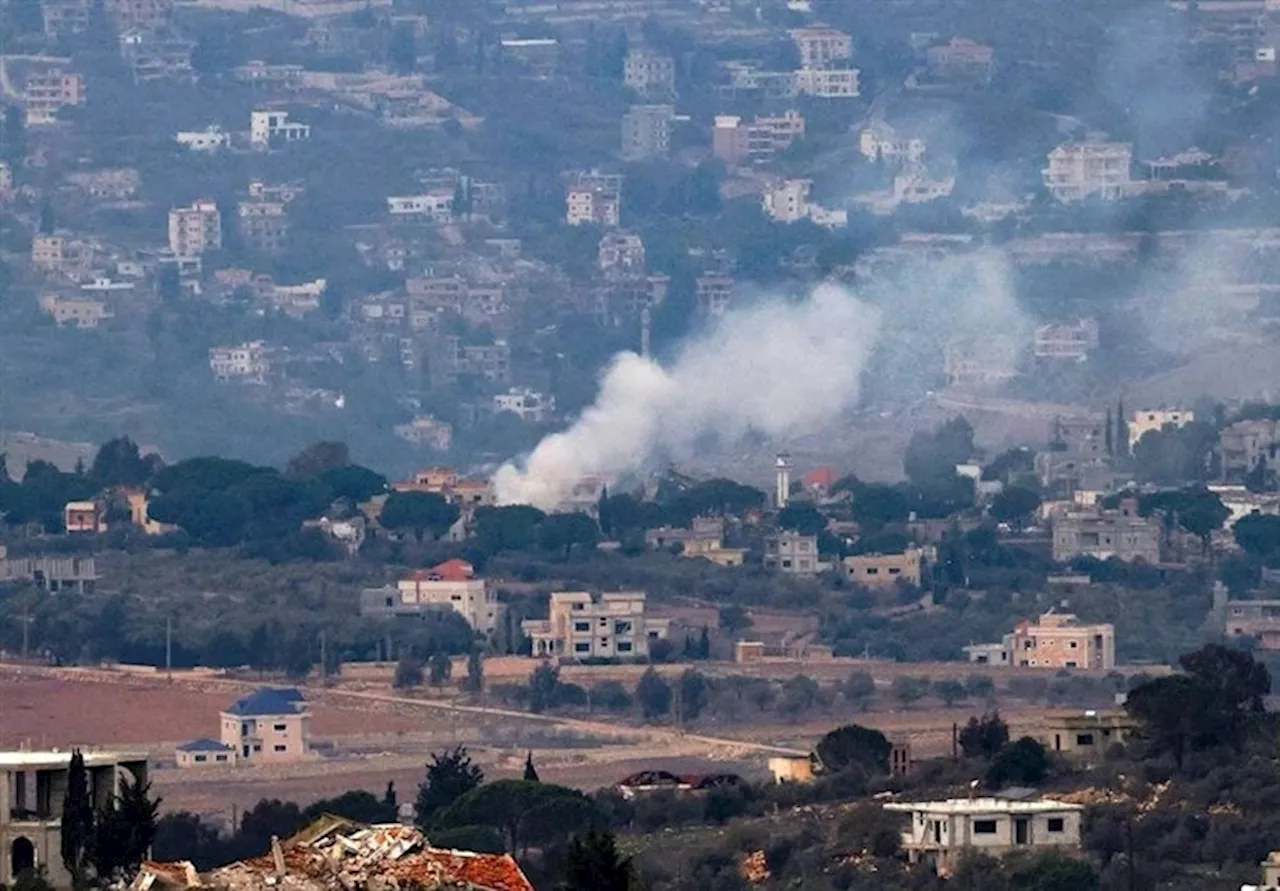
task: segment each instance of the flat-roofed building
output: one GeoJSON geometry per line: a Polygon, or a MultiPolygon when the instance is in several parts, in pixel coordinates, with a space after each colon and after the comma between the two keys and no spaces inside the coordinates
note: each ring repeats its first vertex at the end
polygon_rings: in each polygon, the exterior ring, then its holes
{"type": "Polygon", "coordinates": [[[603,658],[647,658],[652,642],[668,637],[669,620],[646,616],[646,595],[642,592],[601,593],[597,598],[588,592],[555,592],[551,594],[548,619],[526,620],[522,623],[523,632],[533,640],[533,656],[564,657],[578,659],[603,658]]]}

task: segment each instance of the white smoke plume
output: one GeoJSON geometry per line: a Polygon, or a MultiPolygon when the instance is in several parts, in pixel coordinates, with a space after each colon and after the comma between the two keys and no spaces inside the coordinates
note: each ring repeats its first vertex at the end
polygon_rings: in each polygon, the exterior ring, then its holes
{"type": "Polygon", "coordinates": [[[823,284],[798,304],[774,299],[728,315],[705,336],[687,344],[669,368],[630,352],[619,354],[604,374],[598,398],[568,430],[546,437],[527,458],[501,466],[493,478],[499,504],[526,503],[549,510],[561,503],[580,479],[595,476],[608,480],[647,467],[659,454],[677,457],[693,454],[699,442],[712,437],[731,442],[750,432],[776,437],[817,433],[857,404],[861,376],[876,341],[881,317],[877,310],[838,285],[823,284]]]}

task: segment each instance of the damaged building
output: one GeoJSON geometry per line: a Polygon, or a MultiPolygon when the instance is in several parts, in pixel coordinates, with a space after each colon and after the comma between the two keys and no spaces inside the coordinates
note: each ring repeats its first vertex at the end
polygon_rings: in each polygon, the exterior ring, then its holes
{"type": "Polygon", "coordinates": [[[127,891],[188,891],[192,889],[228,891],[394,891],[413,888],[417,891],[535,891],[531,883],[511,856],[432,848],[420,830],[398,824],[365,825],[327,814],[286,841],[273,840],[269,853],[199,874],[190,862],[144,863],[127,891]]]}

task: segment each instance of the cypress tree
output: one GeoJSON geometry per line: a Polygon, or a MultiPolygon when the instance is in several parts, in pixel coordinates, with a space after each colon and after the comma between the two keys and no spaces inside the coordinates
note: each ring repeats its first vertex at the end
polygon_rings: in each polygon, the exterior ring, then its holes
{"type": "Polygon", "coordinates": [[[531,750],[527,755],[526,763],[524,767],[523,780],[530,782],[540,782],[540,780],[532,759],[531,750]]]}
{"type": "Polygon", "coordinates": [[[73,752],[69,768],[61,824],[61,855],[64,866],[71,877],[73,890],[80,891],[88,886],[89,857],[94,838],[94,814],[90,795],[87,771],[82,753],[77,749],[73,752]]]}

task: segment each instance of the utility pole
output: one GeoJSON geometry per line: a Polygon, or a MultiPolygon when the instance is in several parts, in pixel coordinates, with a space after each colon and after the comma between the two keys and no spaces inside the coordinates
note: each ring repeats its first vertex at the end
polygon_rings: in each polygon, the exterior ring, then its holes
{"type": "Polygon", "coordinates": [[[19,618],[22,625],[22,636],[21,655],[24,661],[28,657],[29,643],[29,632],[30,626],[33,620],[29,613],[30,607],[29,603],[24,603],[22,616],[19,618]]]}
{"type": "Polygon", "coordinates": [[[166,616],[166,636],[165,651],[166,675],[168,680],[172,681],[172,616],[166,616]]]}
{"type": "Polygon", "coordinates": [[[322,628],[319,633],[320,653],[320,678],[322,687],[327,684],[327,651],[326,630],[322,628]]]}

